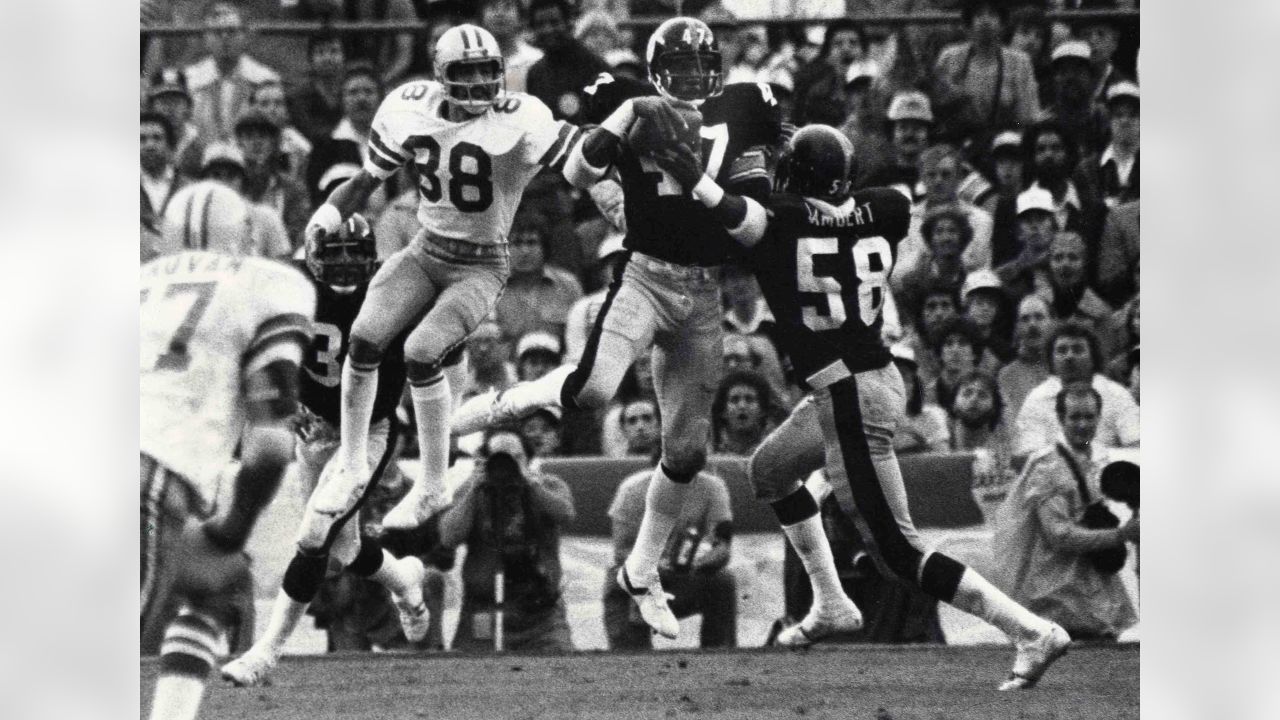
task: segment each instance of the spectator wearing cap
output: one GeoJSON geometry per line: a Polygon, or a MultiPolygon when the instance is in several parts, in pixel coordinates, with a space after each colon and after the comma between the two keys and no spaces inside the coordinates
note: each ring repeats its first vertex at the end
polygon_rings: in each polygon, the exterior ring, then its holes
{"type": "Polygon", "coordinates": [[[529,21],[536,43],[545,54],[530,67],[527,76],[527,92],[541,100],[550,108],[554,118],[578,123],[584,107],[583,88],[591,85],[598,75],[608,69],[603,59],[573,37],[572,28],[574,17],[573,8],[568,0],[531,0],[528,9],[529,21]]]}
{"type": "Polygon", "coordinates": [[[924,217],[931,211],[940,207],[952,207],[964,214],[971,231],[970,241],[964,248],[961,259],[964,270],[969,271],[990,267],[992,222],[990,214],[974,205],[959,198],[957,192],[961,180],[967,172],[967,167],[958,149],[948,144],[939,144],[926,149],[919,157],[919,175],[925,190],[924,196],[913,204],[910,225],[907,236],[899,246],[896,254],[895,267],[897,271],[909,271],[927,260],[928,249],[921,232],[924,217]]]}
{"type": "Polygon", "coordinates": [[[312,210],[307,191],[301,182],[280,168],[281,136],[280,128],[272,119],[262,112],[250,110],[237,121],[235,128],[235,141],[245,160],[245,175],[242,185],[242,192],[246,198],[273,211],[279,216],[294,247],[301,246],[305,227],[312,210]]]}
{"type": "MultiPolygon", "coordinates": [[[[416,21],[418,17],[411,0],[299,0],[294,0],[295,16],[300,20],[327,25],[333,22],[365,22],[416,21]]],[[[413,55],[414,34],[407,32],[397,33],[368,33],[348,35],[343,40],[344,56],[349,60],[368,63],[378,70],[382,83],[389,87],[399,82],[409,70],[413,55]]]]}
{"type": "Polygon", "coordinates": [[[543,52],[525,41],[525,21],[523,4],[517,0],[487,0],[481,7],[481,25],[491,32],[498,43],[504,59],[506,89],[510,92],[527,92],[527,78],[530,68],[543,57],[543,52]]]}
{"type": "Polygon", "coordinates": [[[1057,215],[1051,192],[1034,186],[1020,193],[1016,201],[1017,223],[1015,248],[1013,252],[1005,251],[1006,256],[1013,254],[1010,258],[993,269],[1012,296],[1020,297],[1035,289],[1036,273],[1046,267],[1050,246],[1058,228],[1057,215]]]}
{"type": "Polygon", "coordinates": [[[254,86],[264,82],[281,80],[277,72],[246,54],[250,37],[241,12],[233,3],[220,2],[212,4],[204,15],[205,23],[215,28],[205,33],[204,42],[208,56],[184,69],[193,101],[193,118],[204,138],[228,140],[233,136],[235,120],[245,111],[254,86]]]}
{"type": "Polygon", "coordinates": [[[891,153],[886,164],[870,172],[865,185],[894,187],[916,202],[925,195],[924,185],[920,183],[919,164],[920,155],[927,149],[934,118],[928,96],[921,92],[912,90],[897,93],[890,102],[886,118],[891,147],[891,153]]]}
{"type": "MultiPolygon", "coordinates": [[[[1109,89],[1115,84],[1129,79],[1130,74],[1117,67],[1118,54],[1121,43],[1121,29],[1115,20],[1103,17],[1087,19],[1077,24],[1074,32],[1089,45],[1095,69],[1094,74],[1097,79],[1093,90],[1093,99],[1098,102],[1103,101],[1109,89]]],[[[1078,4],[1081,10],[1098,9],[1116,9],[1116,0],[1084,0],[1078,4]]]]}
{"type": "Polygon", "coordinates": [[[933,67],[933,95],[940,120],[941,134],[957,142],[976,136],[985,138],[991,129],[1005,125],[1025,125],[1034,121],[1039,112],[1039,90],[1030,58],[1016,49],[1000,46],[1008,19],[1005,3],[994,0],[966,0],[961,7],[961,15],[969,36],[968,41],[951,45],[943,49],[933,67]]]}
{"type": "Polygon", "coordinates": [[[816,58],[799,69],[795,76],[795,107],[792,121],[799,127],[816,122],[839,126],[844,117],[843,89],[850,66],[866,58],[867,44],[862,27],[849,19],[836,19],[827,25],[820,50],[816,58]]]}
{"type": "Polygon", "coordinates": [[[905,410],[904,415],[893,435],[894,451],[899,454],[907,454],[933,452],[948,452],[950,444],[950,438],[946,411],[936,405],[925,400],[925,393],[917,369],[916,354],[912,348],[903,344],[896,344],[890,348],[893,361],[902,377],[905,391],[905,410]]]}
{"type": "Polygon", "coordinates": [[[494,314],[506,337],[515,339],[534,329],[548,330],[558,336],[563,336],[570,308],[583,294],[579,281],[569,272],[546,262],[547,245],[549,241],[549,229],[541,211],[528,202],[523,202],[517,212],[509,235],[510,273],[506,288],[498,300],[494,314]]]}
{"type": "Polygon", "coordinates": [[[1101,416],[1095,444],[1104,447],[1133,447],[1140,442],[1140,427],[1138,406],[1127,388],[1102,374],[1104,360],[1096,337],[1090,328],[1074,323],[1062,323],[1048,340],[1050,376],[1027,395],[1016,417],[1014,453],[1017,461],[1053,444],[1062,430],[1055,409],[1056,398],[1064,386],[1074,383],[1084,383],[1092,386],[1102,399],[1101,416]]]}
{"type": "Polygon", "coordinates": [[[974,160],[967,175],[962,179],[957,190],[958,197],[983,209],[993,216],[1001,198],[1008,197],[1010,209],[1016,196],[1025,186],[1023,180],[1022,136],[1020,130],[1006,129],[995,133],[989,147],[983,148],[974,160]]]}
{"type": "Polygon", "coordinates": [[[1107,113],[1111,140],[1101,154],[1088,156],[1081,160],[1075,171],[1074,181],[1085,195],[1101,198],[1108,208],[1113,208],[1122,203],[1138,199],[1140,195],[1139,162],[1140,130],[1140,102],[1138,86],[1128,81],[1120,81],[1107,89],[1107,113]]]}
{"type": "Polygon", "coordinates": [[[874,64],[865,61],[852,64],[847,72],[844,85],[845,121],[838,128],[853,142],[855,153],[854,186],[858,188],[865,186],[865,180],[874,171],[885,163],[891,152],[891,146],[885,132],[882,106],[875,85],[877,70],[874,64]]]}
{"type": "Polygon", "coordinates": [[[191,181],[178,171],[174,164],[174,153],[176,146],[176,132],[166,115],[153,111],[143,111],[140,115],[140,186],[144,217],[153,220],[163,216],[165,208],[176,191],[191,181]]]}
{"type": "Polygon", "coordinates": [[[1053,74],[1053,91],[1049,102],[1042,111],[1040,120],[1054,120],[1067,129],[1068,136],[1076,143],[1076,154],[1080,155],[1092,152],[1100,152],[1104,145],[1107,131],[1105,113],[1100,102],[1096,101],[1093,96],[1095,79],[1091,48],[1085,42],[1072,40],[1061,44],[1052,51],[1051,69],[1053,74]]]}
{"type": "MultiPolygon", "coordinates": [[[[1087,283],[1086,250],[1083,238],[1077,232],[1067,230],[1056,233],[1050,247],[1048,271],[1044,276],[1048,281],[1040,283],[1037,292],[1049,300],[1053,316],[1060,321],[1071,321],[1087,326],[1101,339],[1114,310],[1087,283]]],[[[1103,344],[1102,349],[1104,357],[1108,357],[1113,348],[1103,344]]]]}
{"type": "Polygon", "coordinates": [[[280,168],[299,181],[303,182],[312,144],[294,125],[291,117],[284,85],[277,82],[270,82],[257,85],[250,98],[251,111],[263,114],[280,129],[280,148],[276,159],[280,168]]]}
{"type": "Polygon", "coordinates": [[[307,72],[300,82],[289,89],[288,96],[290,114],[303,135],[314,142],[318,138],[328,137],[342,118],[342,89],[346,60],[342,39],[334,33],[322,32],[308,37],[307,42],[307,72]]]}
{"type": "Polygon", "coordinates": [[[533,330],[520,337],[516,345],[516,371],[518,380],[524,382],[535,380],[560,366],[563,353],[560,339],[551,333],[540,330],[533,330]]]}
{"type": "Polygon", "coordinates": [[[530,467],[537,471],[540,465],[539,459],[559,457],[563,455],[563,430],[562,425],[563,411],[560,407],[552,405],[538,409],[520,422],[520,433],[532,450],[530,467]]]}
{"type": "Polygon", "coordinates": [[[1090,249],[1090,268],[1093,267],[1094,254],[1107,210],[1099,198],[1074,183],[1071,176],[1078,163],[1078,154],[1069,128],[1055,121],[1046,121],[1034,125],[1024,136],[1024,146],[1032,189],[1038,188],[1048,190],[1052,196],[1058,230],[1074,230],[1081,233],[1090,249]]]}
{"type": "Polygon", "coordinates": [[[192,120],[193,106],[185,75],[181,70],[170,68],[158,71],[152,78],[147,93],[147,109],[165,115],[175,133],[175,142],[173,153],[175,167],[182,174],[193,177],[199,173],[206,141],[200,134],[200,129],[192,120]]]}
{"type": "Polygon", "coordinates": [[[982,269],[969,274],[965,279],[960,292],[962,315],[972,323],[978,331],[990,353],[1002,364],[1013,359],[1013,351],[1011,342],[1012,322],[1012,300],[1006,292],[997,275],[989,269],[982,269]]]}
{"type": "Polygon", "coordinates": [[[1015,358],[998,371],[997,381],[1008,418],[1016,417],[1025,398],[1031,390],[1046,380],[1050,375],[1047,357],[1047,339],[1056,326],[1047,301],[1039,295],[1031,294],[1021,299],[1018,306],[1013,338],[1015,358]]]}
{"type": "Polygon", "coordinates": [[[919,231],[926,249],[924,260],[903,271],[895,271],[890,279],[894,296],[908,317],[918,317],[926,294],[931,290],[941,290],[958,296],[966,275],[962,259],[964,251],[971,241],[973,232],[967,214],[954,205],[944,205],[928,211],[921,222],[919,231]]]}
{"type": "Polygon", "coordinates": [[[219,182],[233,189],[245,199],[249,208],[251,245],[255,250],[254,254],[277,258],[288,257],[294,249],[279,214],[272,210],[245,197],[244,188],[246,173],[244,155],[236,145],[222,141],[212,143],[205,148],[199,179],[219,182]]]}

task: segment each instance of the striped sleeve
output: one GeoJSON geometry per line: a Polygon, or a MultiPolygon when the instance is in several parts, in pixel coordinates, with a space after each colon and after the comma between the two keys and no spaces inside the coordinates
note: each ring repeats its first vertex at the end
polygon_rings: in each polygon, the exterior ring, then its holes
{"type": "Polygon", "coordinates": [[[311,335],[311,322],[304,314],[286,313],[270,318],[259,325],[251,341],[242,356],[241,363],[243,374],[247,376],[275,361],[282,360],[300,364],[303,350],[311,335]]]}
{"type": "Polygon", "coordinates": [[[369,136],[367,159],[364,164],[364,170],[376,178],[383,179],[391,175],[410,160],[411,154],[398,143],[387,130],[386,122],[378,122],[376,118],[369,136]]]}
{"type": "Polygon", "coordinates": [[[538,164],[559,173],[563,168],[572,151],[581,141],[583,134],[583,129],[560,120],[556,138],[538,160],[538,164]]]}

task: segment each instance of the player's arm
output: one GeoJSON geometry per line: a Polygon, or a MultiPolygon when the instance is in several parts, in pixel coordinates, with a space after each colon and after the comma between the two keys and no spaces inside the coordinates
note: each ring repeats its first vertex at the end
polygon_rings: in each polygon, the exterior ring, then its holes
{"type": "Polygon", "coordinates": [[[655,123],[667,137],[679,137],[678,128],[685,127],[685,122],[669,104],[654,96],[644,96],[626,100],[607,118],[597,127],[582,131],[582,136],[568,150],[563,172],[567,181],[579,188],[587,188],[600,180],[617,159],[621,152],[623,141],[638,118],[642,118],[655,123]]]}
{"type": "Polygon", "coordinates": [[[318,230],[328,233],[336,233],[344,220],[364,207],[372,193],[389,177],[412,160],[413,154],[396,139],[396,134],[392,127],[397,114],[396,106],[399,102],[399,91],[395,91],[386,98],[376,114],[371,126],[366,159],[360,171],[333,191],[327,200],[312,215],[305,232],[306,239],[311,242],[318,230]]]}
{"type": "Polygon", "coordinates": [[[692,188],[691,195],[711,210],[735,240],[747,247],[753,246],[763,238],[767,225],[768,217],[764,206],[754,198],[725,190],[714,179],[704,174],[697,157],[688,145],[680,144],[654,154],[655,161],[684,187],[692,188]]]}

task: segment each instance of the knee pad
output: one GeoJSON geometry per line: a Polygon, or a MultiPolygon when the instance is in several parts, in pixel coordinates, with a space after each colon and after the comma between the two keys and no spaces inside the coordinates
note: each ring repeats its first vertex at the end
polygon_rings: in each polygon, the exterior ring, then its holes
{"type": "Polygon", "coordinates": [[[410,359],[406,359],[405,365],[407,378],[410,384],[415,387],[425,387],[433,384],[443,377],[441,363],[436,360],[425,361],[410,359]]]}
{"type": "Polygon", "coordinates": [[[353,333],[348,344],[347,360],[351,363],[353,368],[361,370],[371,370],[377,368],[382,362],[384,350],[375,344],[353,333]]]}
{"type": "Polygon", "coordinates": [[[697,473],[702,470],[706,463],[707,455],[705,446],[699,445],[688,445],[681,443],[675,447],[669,448],[664,447],[662,464],[664,472],[676,482],[689,483],[697,473]]]}
{"type": "Polygon", "coordinates": [[[920,575],[920,586],[922,591],[935,598],[950,603],[954,598],[966,568],[963,564],[941,553],[933,552],[925,559],[920,575]]]}
{"type": "Polygon", "coordinates": [[[805,486],[801,485],[798,490],[784,497],[770,503],[781,525],[785,527],[791,526],[818,515],[819,507],[816,500],[805,486]]]}
{"type": "Polygon", "coordinates": [[[309,603],[314,599],[324,579],[328,560],[327,553],[308,552],[300,549],[289,563],[284,576],[282,589],[294,602],[309,603]]]}

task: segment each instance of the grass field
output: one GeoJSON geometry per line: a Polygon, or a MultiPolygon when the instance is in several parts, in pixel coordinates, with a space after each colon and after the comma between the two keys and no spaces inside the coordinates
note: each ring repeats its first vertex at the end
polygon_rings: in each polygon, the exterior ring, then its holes
{"type": "MultiPolygon", "coordinates": [[[[503,720],[728,719],[821,718],[835,720],[1026,720],[1139,718],[1139,650],[1132,646],[1077,646],[1058,662],[1035,690],[1003,694],[993,689],[1008,671],[1013,652],[1007,647],[937,647],[831,646],[796,652],[773,649],[723,651],[671,651],[637,654],[588,652],[555,656],[506,655],[496,656],[353,654],[285,658],[276,670],[271,687],[237,689],[219,680],[211,683],[201,717],[243,720],[317,720],[361,718],[467,718],[503,720]]],[[[151,659],[141,665],[143,712],[148,710],[157,666],[151,659]]]]}

